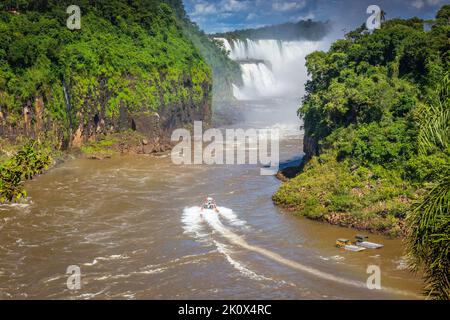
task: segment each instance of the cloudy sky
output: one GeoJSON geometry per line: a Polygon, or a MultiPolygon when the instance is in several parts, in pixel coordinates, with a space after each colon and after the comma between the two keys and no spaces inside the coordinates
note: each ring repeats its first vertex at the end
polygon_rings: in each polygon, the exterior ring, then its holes
{"type": "Polygon", "coordinates": [[[297,21],[301,19],[325,20],[333,20],[341,26],[349,29],[364,23],[369,15],[365,11],[370,4],[378,4],[387,14],[387,18],[419,16],[426,19],[433,18],[438,8],[444,4],[450,4],[450,0],[183,0],[187,11],[192,20],[196,22],[202,29],[209,33],[228,31],[237,29],[258,27],[266,25],[281,23],[289,21],[297,21]]]}

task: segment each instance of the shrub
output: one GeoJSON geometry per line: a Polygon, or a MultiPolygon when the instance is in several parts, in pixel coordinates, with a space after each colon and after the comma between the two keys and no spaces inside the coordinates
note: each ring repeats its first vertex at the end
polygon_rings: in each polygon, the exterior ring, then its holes
{"type": "Polygon", "coordinates": [[[23,182],[30,179],[48,169],[48,168],[51,163],[51,159],[47,150],[39,149],[39,145],[34,141],[30,141],[19,150],[15,156],[0,165],[0,203],[18,200],[27,195],[23,186],[23,182]]]}

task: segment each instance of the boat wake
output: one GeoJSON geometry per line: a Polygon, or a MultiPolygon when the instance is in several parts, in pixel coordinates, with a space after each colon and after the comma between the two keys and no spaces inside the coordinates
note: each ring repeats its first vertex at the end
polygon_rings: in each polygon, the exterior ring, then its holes
{"type": "Polygon", "coordinates": [[[230,265],[238,271],[244,276],[257,281],[263,280],[268,281],[273,280],[251,270],[246,266],[232,257],[232,250],[226,245],[216,240],[211,240],[210,236],[216,231],[213,227],[211,230],[209,221],[215,218],[219,219],[219,216],[232,226],[241,228],[246,226],[246,222],[239,219],[235,213],[231,209],[223,207],[218,207],[219,214],[212,210],[204,210],[202,211],[200,207],[191,207],[185,209],[183,213],[182,220],[185,232],[194,235],[197,240],[203,242],[208,242],[212,241],[219,253],[223,255],[230,265]]]}
{"type": "Polygon", "coordinates": [[[185,232],[193,234],[199,239],[203,239],[209,235],[211,230],[207,228],[208,226],[206,222],[210,221],[215,218],[219,219],[219,216],[226,220],[231,226],[242,227],[246,225],[245,221],[239,219],[237,215],[231,209],[224,207],[218,207],[219,213],[218,214],[212,210],[203,210],[203,212],[199,206],[195,206],[193,207],[185,208],[183,212],[182,221],[185,232]]]}
{"type": "MultiPolygon", "coordinates": [[[[195,234],[200,239],[204,239],[212,233],[207,233],[208,225],[213,231],[218,233],[225,238],[232,244],[252,252],[257,253],[271,260],[288,267],[311,275],[317,278],[342,284],[360,288],[367,289],[366,283],[364,282],[347,279],[327,273],[286,258],[277,253],[271,251],[261,247],[249,244],[243,237],[234,232],[221,222],[222,216],[226,221],[232,225],[245,225],[245,221],[240,220],[232,210],[227,208],[219,207],[219,215],[212,210],[206,210],[202,212],[200,207],[193,207],[184,209],[183,217],[184,227],[186,232],[195,234]]],[[[386,287],[381,290],[395,294],[402,295],[413,295],[409,292],[386,287]]],[[[213,240],[219,252],[223,253],[225,246],[217,241],[213,240]]],[[[235,261],[231,259],[227,251],[226,254],[227,260],[236,268],[235,261]]],[[[245,273],[258,276],[252,271],[245,268],[245,273]]]]}

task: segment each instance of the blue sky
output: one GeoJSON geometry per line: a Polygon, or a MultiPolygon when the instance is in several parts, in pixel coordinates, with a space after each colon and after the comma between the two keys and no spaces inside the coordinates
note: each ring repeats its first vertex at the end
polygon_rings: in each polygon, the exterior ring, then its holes
{"type": "Polygon", "coordinates": [[[369,15],[365,13],[367,8],[371,4],[379,5],[387,14],[387,18],[419,16],[426,19],[433,18],[438,8],[444,4],[450,4],[448,0],[320,0],[183,0],[187,11],[191,19],[197,23],[202,29],[209,33],[229,31],[237,29],[251,28],[291,21],[295,22],[301,19],[330,20],[337,22],[339,26],[351,29],[364,23],[369,15]]]}

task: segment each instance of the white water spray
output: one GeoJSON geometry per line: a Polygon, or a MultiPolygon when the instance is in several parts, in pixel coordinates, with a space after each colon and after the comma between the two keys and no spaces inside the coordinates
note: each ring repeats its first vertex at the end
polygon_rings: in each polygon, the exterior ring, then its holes
{"type": "MultiPolygon", "coordinates": [[[[198,240],[203,241],[209,236],[205,229],[207,226],[206,220],[218,215],[214,210],[204,210],[202,211],[200,207],[185,208],[182,219],[184,226],[185,232],[196,235],[195,236],[198,240]]],[[[212,241],[216,247],[218,252],[224,255],[229,264],[243,275],[251,279],[258,281],[262,280],[269,281],[273,279],[271,279],[258,274],[248,268],[242,263],[234,259],[231,255],[232,253],[225,244],[215,240],[212,241]]],[[[235,213],[230,209],[222,207],[218,207],[221,217],[225,219],[229,223],[234,226],[242,227],[247,223],[239,219],[235,213]]]]}
{"type": "Polygon", "coordinates": [[[314,51],[324,49],[325,42],[305,41],[252,40],[248,39],[244,40],[237,40],[229,41],[223,38],[217,38],[223,42],[225,48],[229,53],[230,58],[240,63],[242,72],[243,86],[239,87],[233,84],[233,92],[236,98],[240,100],[250,100],[271,97],[277,97],[286,96],[300,98],[304,92],[304,87],[307,77],[307,72],[305,66],[305,57],[314,51]]]}

